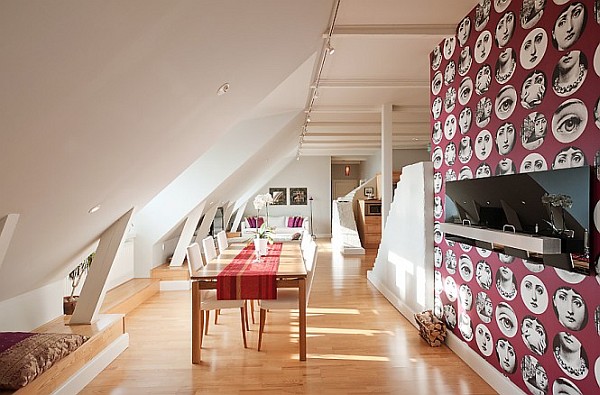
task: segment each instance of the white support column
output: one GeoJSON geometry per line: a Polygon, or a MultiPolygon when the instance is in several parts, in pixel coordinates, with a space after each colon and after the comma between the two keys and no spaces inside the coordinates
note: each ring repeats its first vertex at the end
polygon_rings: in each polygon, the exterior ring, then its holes
{"type": "Polygon", "coordinates": [[[203,201],[193,209],[188,215],[181,234],[178,240],[171,262],[169,266],[182,266],[186,253],[186,249],[190,244],[205,206],[205,201],[203,201]]]}
{"type": "Polygon", "coordinates": [[[109,227],[100,237],[99,243],[85,282],[83,286],[73,315],[69,323],[70,325],[79,324],[90,324],[94,321],[104,299],[106,281],[111,268],[113,264],[119,248],[125,238],[127,231],[134,209],[132,208],[109,227]]]}
{"type": "Polygon", "coordinates": [[[392,140],[392,104],[387,104],[382,105],[382,117],[381,122],[382,126],[381,133],[381,184],[382,191],[381,195],[382,199],[382,219],[381,224],[383,233],[390,208],[392,196],[392,169],[393,163],[392,140]]]}
{"type": "Polygon", "coordinates": [[[15,229],[19,219],[20,214],[8,214],[0,220],[0,267],[1,267],[6,254],[15,229]]]}
{"type": "Polygon", "coordinates": [[[208,208],[205,212],[204,218],[199,228],[196,236],[195,241],[201,245],[202,239],[207,236],[211,225],[213,221],[216,214],[217,208],[218,210],[218,205],[214,204],[213,205],[208,207],[208,208]]]}
{"type": "Polygon", "coordinates": [[[229,230],[227,226],[232,216],[234,208],[234,204],[233,203],[228,201],[224,205],[223,216],[224,228],[227,232],[229,230]]]}
{"type": "Polygon", "coordinates": [[[237,231],[239,228],[245,209],[247,205],[248,201],[247,201],[240,205],[240,206],[237,210],[237,212],[234,221],[232,225],[231,231],[237,231]]]}

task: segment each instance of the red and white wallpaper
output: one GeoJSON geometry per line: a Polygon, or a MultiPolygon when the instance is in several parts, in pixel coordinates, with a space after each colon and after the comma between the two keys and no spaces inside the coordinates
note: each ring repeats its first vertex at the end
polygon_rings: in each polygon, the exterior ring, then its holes
{"type": "MultiPolygon", "coordinates": [[[[464,178],[495,177],[517,173],[600,164],[600,0],[571,1],[567,0],[480,0],[479,4],[458,24],[456,35],[445,40],[431,52],[431,94],[432,160],[434,165],[435,223],[444,222],[445,182],[464,178]]],[[[450,329],[484,359],[528,394],[600,394],[600,276],[578,274],[446,240],[436,224],[435,233],[435,313],[444,318],[450,329]]],[[[593,222],[590,233],[596,255],[600,249],[600,176],[592,182],[592,202],[593,222]]],[[[592,256],[595,265],[599,256],[592,256]]]]}

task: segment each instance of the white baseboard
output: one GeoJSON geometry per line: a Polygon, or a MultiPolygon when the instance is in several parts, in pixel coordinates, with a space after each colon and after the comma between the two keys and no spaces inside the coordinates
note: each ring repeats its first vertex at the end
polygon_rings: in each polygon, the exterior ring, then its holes
{"type": "Polygon", "coordinates": [[[418,326],[414,320],[414,314],[417,313],[404,303],[385,286],[373,272],[371,269],[367,273],[367,278],[384,296],[413,326],[418,329],[418,326]]]}
{"type": "Polygon", "coordinates": [[[185,280],[180,280],[162,281],[161,279],[160,284],[160,291],[180,291],[189,290],[191,289],[190,282],[191,281],[185,280]]]}
{"type": "MultiPolygon", "coordinates": [[[[497,392],[502,395],[510,395],[521,394],[525,395],[525,393],[505,376],[484,360],[473,350],[465,343],[449,331],[446,340],[446,345],[460,358],[497,392]]],[[[418,329],[418,326],[414,320],[414,311],[399,299],[374,275],[372,270],[367,271],[367,278],[410,323],[418,329]]]]}
{"type": "Polygon", "coordinates": [[[446,339],[446,345],[470,367],[497,392],[502,395],[510,395],[521,394],[526,395],[523,391],[495,368],[487,362],[464,342],[451,332],[448,332],[446,339]]]}
{"type": "Polygon", "coordinates": [[[129,344],[129,335],[126,333],[120,336],[92,359],[85,366],[80,369],[56,390],[53,394],[56,395],[69,395],[78,393],[126,349],[129,344]]]}

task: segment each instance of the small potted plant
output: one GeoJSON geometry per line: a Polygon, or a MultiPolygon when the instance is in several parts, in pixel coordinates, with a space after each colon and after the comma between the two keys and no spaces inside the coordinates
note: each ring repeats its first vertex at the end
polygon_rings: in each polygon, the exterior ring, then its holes
{"type": "Polygon", "coordinates": [[[88,271],[93,260],[95,253],[96,252],[92,252],[89,256],[70,272],[68,276],[71,282],[71,286],[72,288],[70,296],[65,296],[63,302],[63,308],[64,314],[68,315],[72,315],[75,309],[77,301],[79,296],[75,296],[74,294],[81,280],[88,271]]]}

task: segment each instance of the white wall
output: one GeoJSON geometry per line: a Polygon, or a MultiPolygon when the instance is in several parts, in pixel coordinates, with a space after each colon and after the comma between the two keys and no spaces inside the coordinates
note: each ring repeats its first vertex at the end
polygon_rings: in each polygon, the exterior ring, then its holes
{"type": "Polygon", "coordinates": [[[433,170],[431,162],[422,162],[404,167],[401,181],[398,183],[375,263],[373,269],[368,272],[368,278],[387,299],[405,316],[413,323],[413,313],[433,308],[434,283],[433,274],[433,170]]]}
{"type": "Polygon", "coordinates": [[[420,162],[425,162],[430,161],[430,153],[425,149],[407,149],[403,150],[393,150],[393,169],[398,170],[408,165],[420,162]]]}
{"type": "MultiPolygon", "coordinates": [[[[279,173],[266,183],[256,194],[268,193],[270,187],[283,187],[288,188],[288,201],[289,201],[289,187],[306,187],[308,191],[308,196],[313,198],[313,231],[315,235],[328,238],[331,234],[331,168],[330,157],[301,157],[299,161],[294,160],[279,173]]],[[[310,216],[310,205],[283,205],[281,206],[269,206],[269,216],[276,216],[282,215],[287,216],[295,215],[310,216]]],[[[247,216],[256,215],[251,198],[244,215],[247,216]]],[[[266,215],[263,210],[260,215],[266,215]]]]}
{"type": "Polygon", "coordinates": [[[10,299],[0,302],[0,331],[30,331],[55,318],[63,314],[63,307],[62,303],[64,288],[64,281],[60,280],[34,290],[10,299]]]}
{"type": "MultiPolygon", "coordinates": [[[[407,149],[405,150],[393,150],[393,159],[392,166],[393,170],[399,170],[408,165],[420,162],[430,161],[430,153],[425,149],[407,149]]],[[[381,173],[381,157],[380,152],[366,159],[361,169],[361,179],[368,179],[375,176],[376,174],[381,173]]]]}

